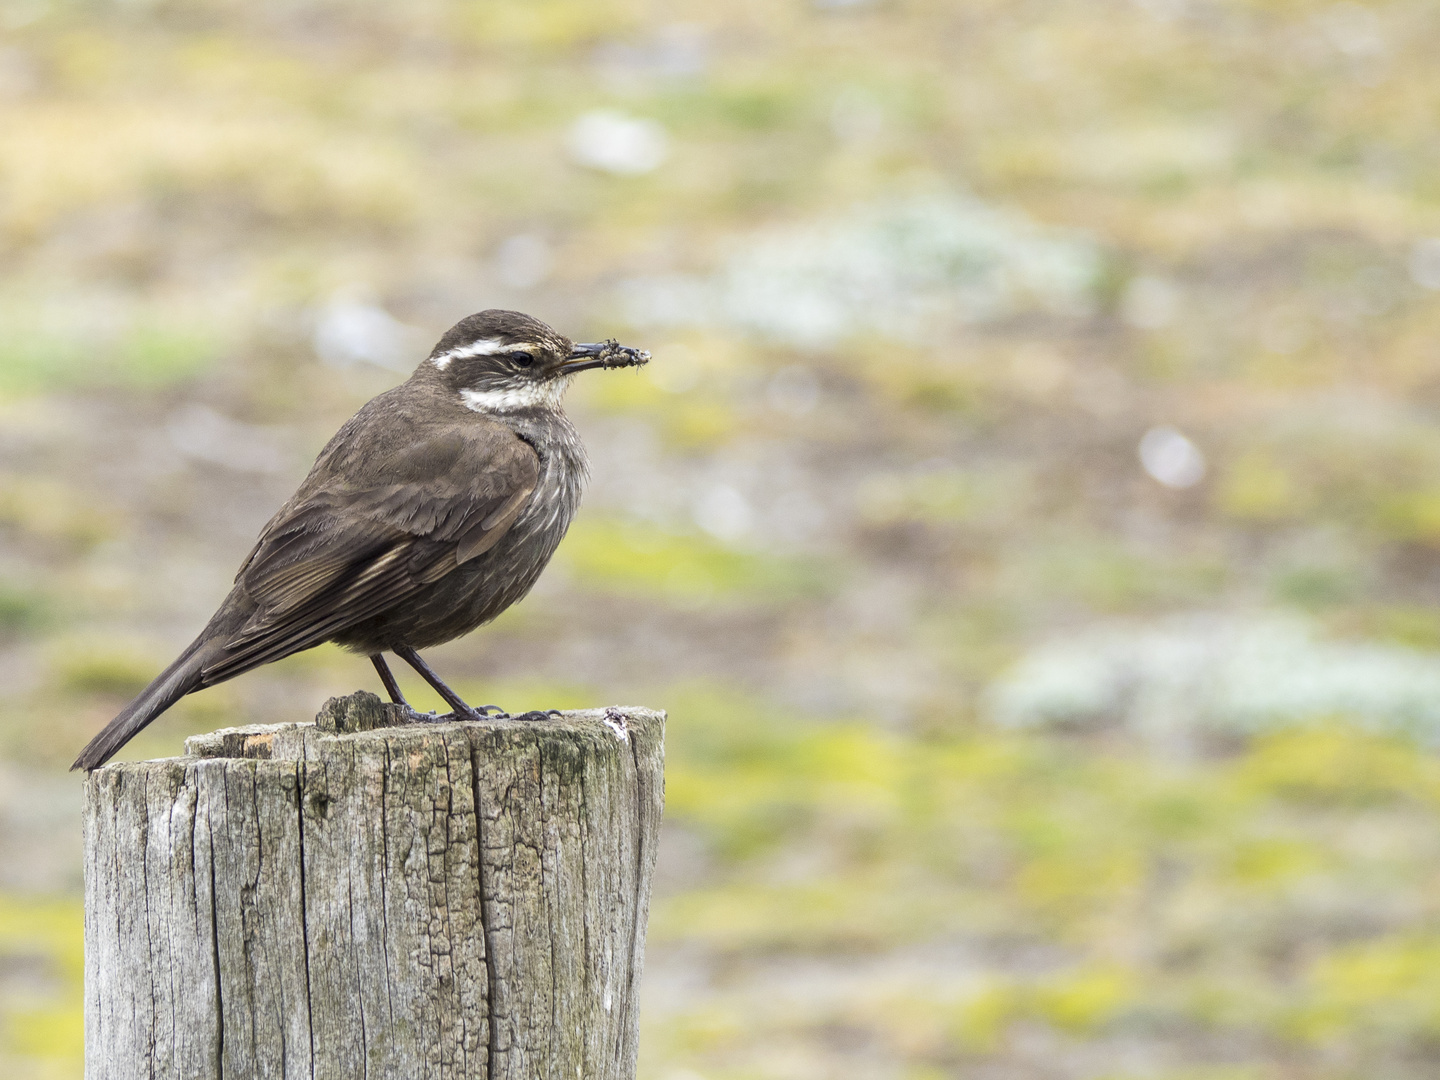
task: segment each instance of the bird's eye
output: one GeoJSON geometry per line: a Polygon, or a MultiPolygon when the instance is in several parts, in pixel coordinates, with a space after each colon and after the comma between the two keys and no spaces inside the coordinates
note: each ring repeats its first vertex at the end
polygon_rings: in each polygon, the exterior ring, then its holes
{"type": "Polygon", "coordinates": [[[508,354],[508,358],[517,366],[522,368],[531,366],[535,363],[535,358],[534,354],[527,351],[513,351],[508,354]]]}

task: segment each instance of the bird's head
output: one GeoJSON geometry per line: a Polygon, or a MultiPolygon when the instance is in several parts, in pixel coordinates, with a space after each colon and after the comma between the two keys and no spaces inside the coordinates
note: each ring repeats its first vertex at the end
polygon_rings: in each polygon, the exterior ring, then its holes
{"type": "Polygon", "coordinates": [[[649,361],[649,353],[622,346],[613,341],[589,344],[575,344],[542,322],[521,312],[491,309],[464,318],[442,337],[420,370],[436,373],[472,410],[492,412],[508,412],[534,408],[557,407],[573,373],[593,368],[639,366],[649,361]]]}

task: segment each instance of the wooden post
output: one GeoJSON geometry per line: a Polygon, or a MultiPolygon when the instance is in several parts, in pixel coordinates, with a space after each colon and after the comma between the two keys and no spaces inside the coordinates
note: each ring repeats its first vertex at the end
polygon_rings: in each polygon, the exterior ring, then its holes
{"type": "Polygon", "coordinates": [[[641,709],[588,710],[535,722],[404,723],[401,712],[364,692],[329,702],[315,723],[231,729],[187,740],[185,758],[112,765],[92,773],[86,784],[86,1080],[362,1080],[631,1080],[637,1049],[637,992],[663,792],[663,714],[641,709]]]}

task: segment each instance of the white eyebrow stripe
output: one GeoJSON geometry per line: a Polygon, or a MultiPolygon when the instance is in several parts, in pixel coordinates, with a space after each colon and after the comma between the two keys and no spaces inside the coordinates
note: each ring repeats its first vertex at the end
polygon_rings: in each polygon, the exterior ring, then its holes
{"type": "Polygon", "coordinates": [[[492,355],[518,347],[525,346],[508,345],[500,339],[493,338],[489,339],[480,339],[464,346],[458,347],[433,358],[432,362],[439,370],[444,371],[454,359],[460,359],[482,355],[492,355]]]}

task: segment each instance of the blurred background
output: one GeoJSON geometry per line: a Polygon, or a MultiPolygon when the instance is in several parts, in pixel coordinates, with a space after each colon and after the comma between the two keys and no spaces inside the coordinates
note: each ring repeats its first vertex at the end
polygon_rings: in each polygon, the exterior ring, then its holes
{"type": "MultiPolygon", "coordinates": [[[[79,746],[199,630],[264,523],[336,427],[367,398],[403,379],[448,325],[482,307],[519,307],[580,340],[612,336],[654,351],[652,366],[580,379],[570,408],[592,451],[594,479],[581,517],[531,599],[431,660],[470,698],[518,709],[631,702],[669,709],[668,811],[646,970],[641,1069],[644,1080],[1406,1080],[1440,1070],[1440,312],[1440,9],[1425,0],[779,0],[714,4],[634,0],[0,0],[0,1075],[25,1080],[81,1076],[79,779],[64,772],[79,746]]],[[[327,696],[378,685],[369,664],[327,646],[187,699],[128,748],[131,757],[170,756],[196,730],[310,717],[327,696]]]]}

